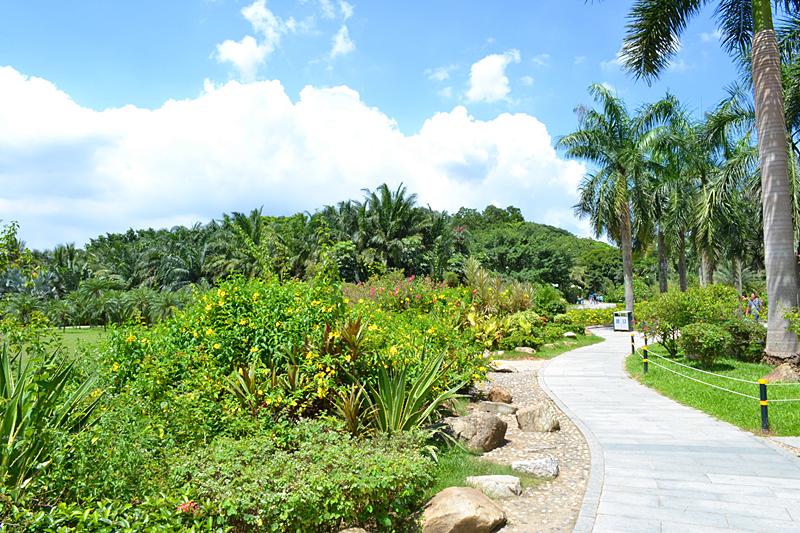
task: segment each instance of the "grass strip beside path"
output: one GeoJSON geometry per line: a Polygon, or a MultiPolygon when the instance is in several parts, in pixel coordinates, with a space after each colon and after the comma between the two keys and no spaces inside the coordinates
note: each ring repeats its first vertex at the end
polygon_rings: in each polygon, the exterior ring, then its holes
{"type": "Polygon", "coordinates": [[[533,355],[528,353],[511,350],[505,350],[502,355],[494,355],[493,359],[508,360],[537,359],[551,359],[563,353],[579,348],[599,343],[605,339],[595,335],[578,335],[577,339],[564,339],[555,344],[553,349],[543,346],[536,350],[537,354],[533,355]],[[570,342],[577,342],[577,345],[564,345],[563,341],[570,342]]]}
{"type": "MultiPolygon", "coordinates": [[[[631,376],[662,394],[680,403],[700,410],[719,419],[755,433],[761,433],[760,401],[734,394],[705,385],[668,371],[653,364],[653,362],[685,375],[719,387],[756,397],[760,396],[758,385],[725,379],[722,375],[756,382],[772,370],[771,366],[758,363],[749,363],[721,357],[713,366],[703,367],[698,362],[685,359],[679,351],[679,357],[671,358],[663,348],[653,344],[647,349],[667,359],[651,356],[648,373],[644,376],[641,350],[626,359],[626,368],[631,376]],[[713,376],[681,367],[673,362],[715,373],[720,376],[713,376]]],[[[800,436],[800,401],[794,402],[769,402],[770,434],[781,436],[800,436]]],[[[794,385],[768,385],[768,400],[800,398],[800,384],[794,385]]]]}

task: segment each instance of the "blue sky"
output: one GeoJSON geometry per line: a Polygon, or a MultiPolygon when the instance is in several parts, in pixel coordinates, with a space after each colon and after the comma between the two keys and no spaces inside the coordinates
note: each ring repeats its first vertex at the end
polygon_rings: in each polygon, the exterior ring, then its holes
{"type": "Polygon", "coordinates": [[[268,214],[288,214],[362,196],[360,188],[404,182],[426,204],[452,212],[462,205],[481,209],[489,203],[519,206],[528,220],[560,226],[582,235],[590,233],[585,222],[575,220],[570,212],[585,165],[565,160],[551,148],[557,137],[575,130],[574,106],[591,103],[586,89],[590,83],[607,83],[632,107],[660,99],[668,90],[698,112],[715,104],[737,75],[731,59],[721,51],[710,9],[694,19],[683,36],[680,52],[660,81],[650,87],[622,73],[617,59],[630,1],[480,2],[476,1],[378,2],[336,0],[72,2],[5,3],[0,12],[0,219],[20,221],[22,238],[32,247],[49,248],[62,241],[82,245],[102,232],[207,221],[229,211],[246,211],[262,205],[268,214]]]}

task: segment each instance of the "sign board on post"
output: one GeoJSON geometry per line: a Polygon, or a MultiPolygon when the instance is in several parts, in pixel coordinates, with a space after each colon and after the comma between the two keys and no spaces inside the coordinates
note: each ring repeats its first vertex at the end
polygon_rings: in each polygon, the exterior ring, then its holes
{"type": "Polygon", "coordinates": [[[614,325],[613,327],[614,331],[632,331],[632,313],[627,311],[613,312],[614,321],[614,325]]]}

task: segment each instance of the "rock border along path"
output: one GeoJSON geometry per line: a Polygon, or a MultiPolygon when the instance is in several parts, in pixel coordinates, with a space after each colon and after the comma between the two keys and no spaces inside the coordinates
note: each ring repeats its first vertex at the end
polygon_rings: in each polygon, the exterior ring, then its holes
{"type": "Polygon", "coordinates": [[[624,359],[630,352],[630,333],[595,330],[606,342],[567,352],[548,362],[539,373],[539,381],[542,387],[583,432],[591,453],[591,472],[574,533],[649,532],[729,533],[733,532],[796,533],[800,531],[800,459],[769,441],[666,398],[628,377],[624,369],[624,359]]]}

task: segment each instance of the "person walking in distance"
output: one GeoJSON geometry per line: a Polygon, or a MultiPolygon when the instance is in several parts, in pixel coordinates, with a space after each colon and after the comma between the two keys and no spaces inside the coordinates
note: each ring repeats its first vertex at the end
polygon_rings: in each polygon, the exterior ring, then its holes
{"type": "Polygon", "coordinates": [[[748,303],[748,313],[753,315],[757,324],[759,321],[759,317],[760,311],[763,305],[762,300],[757,297],[755,293],[751,293],[750,299],[748,303]]]}

